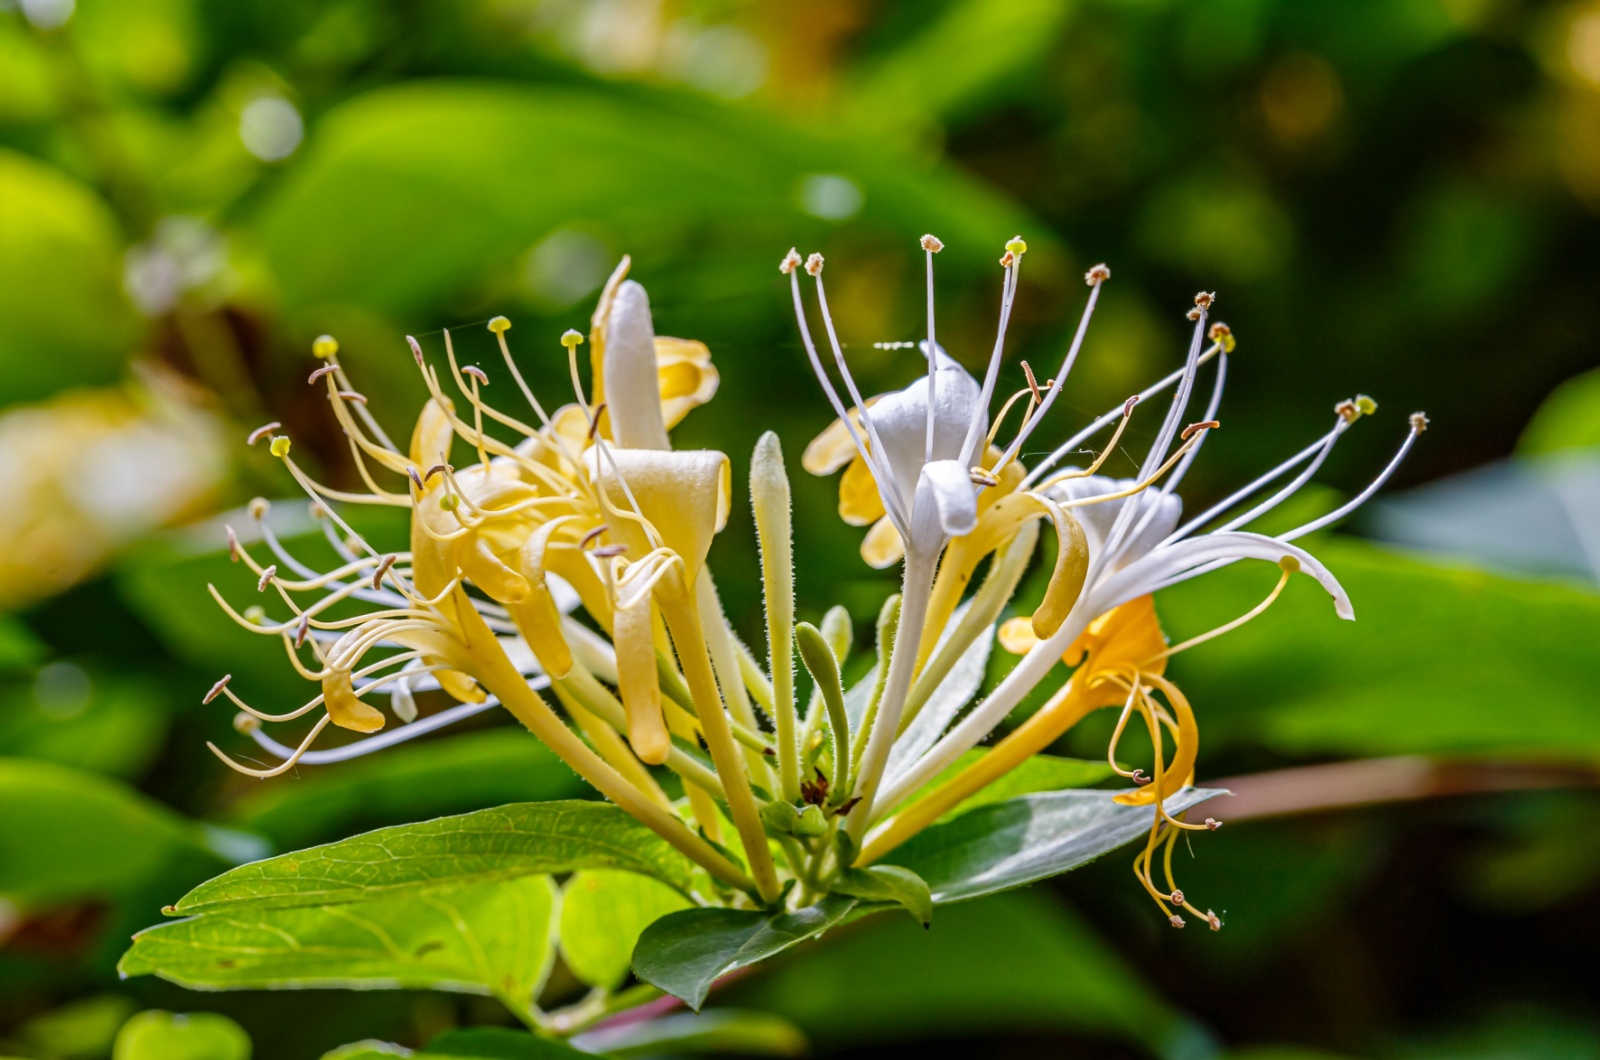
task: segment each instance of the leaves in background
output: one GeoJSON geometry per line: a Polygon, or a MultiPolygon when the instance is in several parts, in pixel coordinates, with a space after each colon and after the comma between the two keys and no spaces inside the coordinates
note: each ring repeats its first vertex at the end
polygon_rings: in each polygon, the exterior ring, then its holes
{"type": "Polygon", "coordinates": [[[196,989],[339,986],[391,986],[492,994],[517,1012],[525,1014],[553,959],[557,889],[548,876],[525,876],[330,906],[236,908],[156,926],[139,933],[118,967],[123,976],[150,974],[196,989]]]}
{"type": "MultiPolygon", "coordinates": [[[[1311,546],[1350,592],[1358,620],[1336,621],[1321,589],[1293,580],[1270,614],[1175,660],[1175,678],[1203,714],[1208,740],[1259,744],[1290,753],[1373,755],[1469,753],[1532,754],[1590,761],[1600,754],[1600,717],[1593,708],[1593,691],[1600,679],[1600,595],[1555,583],[1513,580],[1465,567],[1433,564],[1353,540],[1334,538],[1311,546]]],[[[1158,604],[1175,641],[1234,618],[1258,602],[1272,581],[1259,570],[1235,568],[1163,592],[1158,604]]]]}
{"type": "Polygon", "coordinates": [[[619,1057],[730,1053],[745,1056],[803,1056],[808,1052],[806,1035],[784,1017],[764,1012],[719,1008],[699,1013],[671,1015],[624,1024],[613,1028],[605,1027],[576,1036],[572,1041],[583,1049],[619,1057]]]}
{"type": "MultiPolygon", "coordinates": [[[[1113,799],[1117,793],[1109,791],[1061,791],[1028,795],[976,809],[945,824],[932,826],[885,856],[891,863],[908,867],[928,882],[936,903],[957,902],[1032,883],[1076,868],[1148,832],[1153,816],[1153,808],[1118,805],[1113,799]]],[[[1220,793],[1212,790],[1188,788],[1166,800],[1167,811],[1173,816],[1220,793]]]]}
{"type": "Polygon", "coordinates": [[[1574,449],[1600,448],[1600,369],[1593,369],[1562,383],[1545,399],[1526,428],[1518,444],[1519,455],[1538,456],[1574,449]]]}
{"type": "Polygon", "coordinates": [[[653,922],[668,914],[687,908],[689,903],[682,895],[656,880],[635,873],[604,870],[585,870],[574,873],[564,886],[560,922],[561,951],[564,961],[578,979],[594,988],[615,989],[628,977],[633,950],[642,932],[653,922]]]}
{"type": "Polygon", "coordinates": [[[1069,1032],[1141,1043],[1159,1055],[1178,1055],[1171,1047],[1195,1032],[1066,906],[1039,891],[1028,890],[940,909],[937,927],[927,932],[904,917],[878,917],[829,935],[821,944],[776,963],[762,974],[728,986],[728,1003],[776,1012],[797,1023],[823,1053],[846,1046],[858,1049],[897,1039],[929,1043],[996,1034],[1069,1032]]]}
{"type": "Polygon", "coordinates": [[[89,898],[105,898],[137,890],[172,870],[176,862],[194,859],[218,868],[228,863],[216,846],[213,835],[119,783],[100,776],[44,762],[0,758],[0,894],[28,908],[89,898]]]}
{"type": "Polygon", "coordinates": [[[782,914],[717,908],[688,909],[662,918],[645,929],[633,954],[633,970],[640,979],[678,997],[698,1012],[712,984],[722,976],[772,956],[801,941],[819,935],[842,921],[857,905],[854,899],[832,894],[815,905],[782,914]]]}
{"type": "Polygon", "coordinates": [[[36,400],[64,387],[106,383],[121,374],[126,343],[132,338],[132,313],[120,289],[120,238],[110,209],[91,191],[55,169],[0,148],[0,321],[0,405],[36,400]]]}
{"type": "Polygon", "coordinates": [[[338,765],[302,769],[296,783],[256,785],[228,811],[229,820],[272,837],[281,848],[292,849],[370,829],[515,802],[581,798],[592,791],[540,741],[519,726],[432,738],[338,765]]]}
{"type": "Polygon", "coordinates": [[[243,866],[197,887],[170,908],[176,915],[333,904],[420,893],[444,887],[586,868],[617,868],[648,874],[684,891],[690,886],[690,863],[653,832],[616,806],[596,802],[568,801],[517,804],[376,831],[243,866]]]}
{"type": "Polygon", "coordinates": [[[487,1027],[449,1029],[432,1040],[417,1056],[424,1058],[439,1056],[488,1060],[578,1060],[593,1054],[572,1047],[563,1042],[512,1029],[487,1027]]]}
{"type": "Polygon", "coordinates": [[[224,1016],[206,1012],[179,1014],[152,1010],[137,1014],[123,1026],[117,1037],[112,1060],[250,1060],[252,1049],[251,1039],[238,1024],[224,1016]]]}

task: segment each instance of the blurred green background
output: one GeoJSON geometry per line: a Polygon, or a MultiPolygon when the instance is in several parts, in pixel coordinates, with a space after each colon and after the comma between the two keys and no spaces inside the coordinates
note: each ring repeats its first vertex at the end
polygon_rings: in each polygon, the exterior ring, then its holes
{"type": "MultiPolygon", "coordinates": [[[[251,427],[281,419],[308,463],[336,483],[354,475],[320,392],[304,385],[312,337],[329,331],[380,421],[404,433],[422,392],[402,335],[439,354],[447,326],[468,362],[493,355],[484,320],[504,312],[529,379],[556,405],[569,393],[559,332],[584,325],[601,282],[624,252],[652,294],[658,330],[708,342],[723,388],[677,432],[682,445],[725,448],[740,475],[760,431],[778,429],[797,477],[799,596],[808,618],[842,601],[864,632],[893,582],[860,563],[857,532],[833,517],[835,483],[798,477],[799,448],[832,418],[808,377],[776,263],[790,245],[826,253],[839,325],[867,393],[904,384],[917,355],[872,345],[918,337],[922,232],[940,236],[940,339],[973,368],[993,336],[1002,242],[1019,231],[1031,244],[1001,390],[1022,386],[1020,359],[1057,364],[1082,306],[1084,268],[1103,259],[1114,270],[1073,383],[1038,439],[1041,450],[1180,361],[1190,295],[1212,289],[1240,341],[1218,432],[1185,486],[1191,508],[1218,497],[1326,430],[1333,402],[1363,390],[1383,406],[1340,445],[1302,515],[1360,488],[1390,456],[1414,407],[1434,422],[1382,501],[1315,547],[1351,589],[1360,621],[1338,624],[1320,593],[1297,584],[1268,618],[1173,665],[1202,718],[1201,779],[1401,754],[1447,760],[1461,787],[1508,790],[1253,821],[1196,840],[1185,889],[1228,916],[1224,932],[1174,932],[1152,915],[1121,854],[1046,887],[941,911],[930,933],[884,918],[839,932],[723,992],[732,1003],[784,1013],[828,1056],[1600,1058],[1600,983],[1593,971],[1600,889],[1600,593],[1600,4],[1467,0],[818,0],[805,4],[655,0],[0,0],[0,1054],[63,1059],[109,1057],[118,1028],[140,1008],[222,1012],[248,1030],[260,1059],[306,1057],[366,1036],[417,1045],[445,1027],[506,1020],[489,1002],[407,992],[195,994],[113,973],[128,936],[188,887],[238,860],[443,813],[581,791],[533,740],[498,717],[376,757],[256,783],[225,772],[203,745],[242,746],[226,709],[199,699],[222,672],[259,705],[298,705],[302,686],[278,654],[220,621],[203,584],[250,588],[226,562],[219,516],[255,495],[291,495],[277,462],[242,444],[251,427]]],[[[1157,601],[1175,640],[1243,612],[1273,580],[1247,569],[1189,584],[1157,601]]],[[[753,639],[760,616],[748,514],[737,509],[713,560],[735,621],[753,639]]],[[[1095,757],[1106,731],[1091,724],[1063,750],[1095,757]]],[[[284,534],[305,530],[297,502],[273,511],[284,534]]]]}

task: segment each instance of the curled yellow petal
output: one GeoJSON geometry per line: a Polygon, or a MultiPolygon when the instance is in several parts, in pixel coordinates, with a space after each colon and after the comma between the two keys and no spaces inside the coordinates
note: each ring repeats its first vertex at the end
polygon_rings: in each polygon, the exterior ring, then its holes
{"type": "Polygon", "coordinates": [[[1045,503],[1057,531],[1058,547],[1055,567],[1044,597],[1032,618],[1032,627],[1038,637],[1046,639],[1058,631],[1081,593],[1087,572],[1089,557],[1087,540],[1081,525],[1071,513],[1050,502],[1045,503]]]}
{"type": "Polygon", "coordinates": [[[658,336],[655,341],[663,421],[669,430],[677,424],[693,409],[710,401],[717,391],[721,377],[712,363],[709,349],[700,341],[658,336]]]}
{"type": "MultiPolygon", "coordinates": [[[[715,535],[726,524],[731,500],[731,470],[727,455],[716,451],[673,451],[612,449],[610,453],[642,515],[655,528],[662,544],[676,552],[685,564],[684,581],[692,586],[715,535]]],[[[588,457],[592,472],[597,471],[611,505],[626,511],[629,501],[613,473],[612,460],[592,450],[588,457]]],[[[615,529],[639,556],[649,547],[637,525],[628,520],[615,529]]]]}
{"type": "Polygon", "coordinates": [[[647,592],[639,599],[616,609],[614,619],[614,639],[620,692],[626,711],[629,743],[642,762],[653,765],[665,763],[670,747],[670,739],[663,714],[653,635],[653,601],[647,592]]]}
{"type": "Polygon", "coordinates": [[[460,569],[476,586],[493,599],[504,604],[514,604],[525,598],[530,589],[528,581],[504,562],[478,535],[472,534],[457,552],[457,561],[460,569]]]}
{"type": "Polygon", "coordinates": [[[847,467],[840,482],[839,493],[839,512],[841,519],[849,525],[860,526],[870,525],[883,517],[886,513],[879,490],[866,462],[858,455],[847,467]]]}
{"type": "Polygon", "coordinates": [[[425,403],[414,428],[410,449],[412,463],[420,473],[426,474],[427,470],[439,464],[448,463],[454,432],[448,406],[441,406],[440,399],[431,399],[425,403]]]}
{"type": "Polygon", "coordinates": [[[487,695],[475,680],[465,674],[452,670],[438,670],[434,675],[439,682],[442,690],[461,703],[480,703],[486,701],[487,695]]]}
{"type": "Polygon", "coordinates": [[[570,520],[562,519],[546,523],[529,536],[521,551],[521,573],[528,587],[527,594],[510,608],[513,619],[544,670],[553,679],[564,678],[571,671],[573,660],[570,647],[561,629],[561,614],[548,588],[545,575],[545,557],[551,536],[570,520]]]}
{"type": "MultiPolygon", "coordinates": [[[[806,471],[814,475],[828,475],[842,468],[859,455],[844,421],[836,420],[808,444],[802,456],[802,465],[806,471]]],[[[852,408],[849,412],[849,420],[859,435],[862,431],[859,412],[852,408]]],[[[865,401],[869,410],[880,398],[875,396],[865,401]]]]}
{"type": "Polygon", "coordinates": [[[864,560],[875,569],[886,569],[900,562],[905,553],[904,543],[898,531],[888,517],[884,516],[877,521],[868,532],[861,544],[860,551],[864,560]]]}
{"type": "Polygon", "coordinates": [[[336,726],[362,733],[376,732],[384,727],[386,718],[379,710],[359,699],[355,694],[350,670],[333,670],[322,682],[324,701],[329,717],[336,726]]]}
{"type": "Polygon", "coordinates": [[[1034,647],[1039,641],[1033,630],[1031,618],[1019,616],[1007,620],[1001,624],[998,634],[999,643],[1008,652],[1015,655],[1024,655],[1034,647]]]}

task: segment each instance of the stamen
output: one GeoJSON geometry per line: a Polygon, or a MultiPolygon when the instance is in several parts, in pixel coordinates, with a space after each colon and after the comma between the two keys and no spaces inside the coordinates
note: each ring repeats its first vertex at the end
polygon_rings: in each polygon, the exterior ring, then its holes
{"type": "Polygon", "coordinates": [[[384,556],[373,573],[371,584],[373,591],[379,590],[384,577],[394,565],[397,559],[397,554],[391,553],[384,556]]]}
{"type": "Polygon", "coordinates": [[[1216,420],[1208,420],[1190,425],[1183,430],[1180,436],[1180,440],[1187,440],[1194,434],[1200,431],[1215,429],[1220,427],[1220,422],[1216,420]]]}
{"type": "Polygon", "coordinates": [[[273,564],[263,569],[257,584],[257,591],[262,592],[272,581],[278,568],[273,564]]]}
{"type": "Polygon", "coordinates": [[[924,463],[932,461],[935,433],[935,414],[937,390],[937,345],[935,337],[935,317],[933,255],[941,251],[944,245],[930,233],[922,237],[920,244],[926,253],[927,317],[927,346],[926,351],[928,378],[928,391],[925,421],[925,436],[924,463]]]}
{"type": "Polygon", "coordinates": [[[1419,411],[1411,414],[1409,418],[1410,425],[1413,432],[1419,434],[1426,430],[1429,424],[1428,418],[1424,413],[1419,411]]]}
{"type": "Polygon", "coordinates": [[[240,545],[236,534],[231,525],[225,525],[225,529],[228,542],[230,561],[236,563],[240,561],[240,545]]]}
{"type": "Polygon", "coordinates": [[[232,678],[232,674],[226,674],[215,683],[203,698],[202,703],[208,704],[215,700],[225,689],[232,678]]]}
{"type": "Polygon", "coordinates": [[[1187,317],[1191,320],[1199,320],[1214,304],[1216,297],[1215,293],[1202,291],[1196,294],[1194,300],[1194,308],[1188,312],[1187,317]]]}
{"type": "Polygon", "coordinates": [[[824,265],[824,257],[819,253],[812,253],[807,259],[805,265],[806,272],[814,278],[820,276],[824,265]]]}
{"type": "Polygon", "coordinates": [[[248,445],[252,446],[256,444],[261,438],[269,436],[283,425],[278,421],[273,421],[269,423],[257,428],[248,435],[246,440],[248,445]]]}
{"type": "Polygon", "coordinates": [[[1230,326],[1222,322],[1214,322],[1208,330],[1208,337],[1214,342],[1221,344],[1224,353],[1233,353],[1237,340],[1233,337],[1230,326]]]}
{"type": "Polygon", "coordinates": [[[344,390],[340,390],[335,393],[340,399],[348,401],[356,401],[363,405],[368,404],[368,399],[363,395],[356,391],[344,390]]]}
{"type": "Polygon", "coordinates": [[[610,530],[609,524],[602,523],[598,525],[584,534],[577,544],[578,551],[585,550],[589,543],[610,530]]]}
{"type": "Polygon", "coordinates": [[[800,266],[802,260],[796,248],[791,247],[781,261],[779,266],[780,272],[784,275],[788,275],[792,273],[795,268],[800,266]]]}
{"type": "Polygon", "coordinates": [[[338,371],[338,366],[333,364],[328,364],[315,369],[307,378],[307,384],[313,384],[322,378],[338,371]]]}
{"type": "Polygon", "coordinates": [[[416,363],[421,368],[424,364],[424,358],[422,350],[419,343],[413,336],[407,335],[405,338],[410,348],[416,363]]]}
{"type": "Polygon", "coordinates": [[[279,766],[266,770],[253,769],[240,764],[219,749],[215,744],[208,741],[207,746],[219,759],[237,772],[262,779],[278,776],[292,768],[297,763],[320,733],[331,722],[331,716],[325,713],[317,722],[296,750],[279,766]]]}
{"type": "Polygon", "coordinates": [[[258,522],[262,521],[270,510],[270,502],[261,497],[254,497],[248,504],[248,512],[251,518],[258,522]]]}
{"type": "Polygon", "coordinates": [[[1035,403],[1040,403],[1043,399],[1033,371],[1028,361],[1023,359],[1021,366],[1024,372],[1028,387],[1032,394],[1033,399],[1035,403]]]}
{"type": "MultiPolygon", "coordinates": [[[[960,460],[965,467],[973,464],[982,424],[993,396],[1011,312],[1014,302],[1020,268],[1018,257],[1012,250],[1006,250],[1011,262],[1002,261],[1005,266],[1002,288],[1002,301],[996,339],[970,425],[961,450],[960,460]]],[[[1019,236],[1014,242],[1020,242],[1019,236]]]]}
{"type": "Polygon", "coordinates": [[[1111,272],[1104,263],[1093,266],[1085,273],[1085,283],[1090,286],[1095,286],[1109,280],[1111,272]]]}
{"type": "Polygon", "coordinates": [[[468,365],[461,368],[462,373],[473,378],[482,386],[487,386],[489,382],[487,375],[479,366],[468,365]]]}

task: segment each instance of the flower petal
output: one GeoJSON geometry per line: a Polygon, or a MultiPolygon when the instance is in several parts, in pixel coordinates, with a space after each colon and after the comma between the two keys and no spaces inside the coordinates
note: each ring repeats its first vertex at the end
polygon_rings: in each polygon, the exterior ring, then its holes
{"type": "Polygon", "coordinates": [[[624,281],[617,289],[606,324],[602,372],[596,379],[596,402],[605,401],[607,425],[612,438],[621,448],[662,450],[670,448],[663,417],[655,340],[647,292],[636,281],[624,281]]]}
{"type": "MultiPolygon", "coordinates": [[[[1124,540],[1119,550],[1118,568],[1137,559],[1156,547],[1172,533],[1181,517],[1182,503],[1179,497],[1148,488],[1134,495],[1090,504],[1077,504],[1071,510],[1082,526],[1093,557],[1100,554],[1113,527],[1124,507],[1130,503],[1137,506],[1133,525],[1137,526],[1152,508],[1158,509],[1138,534],[1124,540]]],[[[1115,479],[1097,476],[1064,479],[1053,483],[1042,492],[1061,503],[1085,500],[1130,489],[1138,483],[1132,479],[1115,479]]]]}
{"type": "Polygon", "coordinates": [[[918,482],[912,520],[914,537],[920,540],[926,526],[930,531],[935,525],[939,534],[948,537],[961,536],[972,532],[977,526],[977,496],[968,470],[955,458],[931,461],[922,467],[918,482]]]}
{"type": "Polygon", "coordinates": [[[654,341],[662,417],[668,430],[675,426],[693,409],[710,401],[717,391],[720,380],[719,373],[712,364],[710,351],[703,343],[692,340],[657,336],[654,341]]]}
{"type": "MultiPolygon", "coordinates": [[[[836,419],[809,443],[802,456],[802,466],[809,473],[820,476],[832,474],[859,457],[859,453],[843,420],[836,419]]],[[[858,433],[862,431],[859,412],[853,408],[849,412],[849,421],[856,429],[858,433]]],[[[870,411],[882,396],[867,398],[866,405],[870,411]]]]}
{"type": "Polygon", "coordinates": [[[875,569],[887,569],[897,564],[904,558],[905,552],[904,543],[897,529],[888,517],[884,516],[874,524],[861,543],[860,550],[863,559],[875,569]]]}
{"type": "Polygon", "coordinates": [[[865,460],[858,455],[848,465],[839,485],[839,516],[848,525],[863,526],[872,524],[886,514],[882,498],[865,460]]]}
{"type": "Polygon", "coordinates": [[[1348,620],[1354,619],[1353,607],[1346,592],[1331,572],[1309,552],[1271,537],[1247,532],[1229,532],[1204,535],[1154,550],[1141,559],[1131,563],[1094,589],[1096,610],[1103,611],[1156,589],[1164,583],[1196,574],[1196,569],[1212,562],[1255,559],[1278,562],[1287,557],[1298,562],[1300,570],[1318,581],[1333,599],[1338,617],[1348,620]]]}
{"type": "MultiPolygon", "coordinates": [[[[677,553],[685,563],[685,583],[693,585],[713,539],[726,523],[731,499],[731,470],[727,455],[716,451],[670,451],[612,448],[608,459],[595,446],[584,455],[591,475],[602,484],[613,507],[628,509],[628,496],[620,488],[613,471],[613,458],[642,514],[655,528],[663,544],[677,553]]],[[[614,528],[639,556],[649,549],[647,541],[635,521],[626,520],[614,528]]]]}

